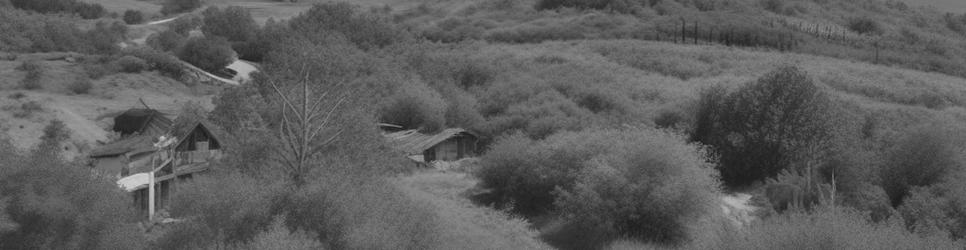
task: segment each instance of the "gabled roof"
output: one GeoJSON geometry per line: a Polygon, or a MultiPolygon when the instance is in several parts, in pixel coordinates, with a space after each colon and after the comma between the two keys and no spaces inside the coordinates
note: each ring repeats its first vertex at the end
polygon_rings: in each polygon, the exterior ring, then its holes
{"type": "Polygon", "coordinates": [[[431,135],[421,133],[416,130],[408,130],[385,134],[385,137],[390,140],[390,144],[391,146],[408,154],[413,155],[421,154],[426,150],[438,144],[451,138],[463,136],[470,136],[477,137],[476,134],[460,128],[451,128],[443,130],[439,133],[431,135]]]}
{"type": "Polygon", "coordinates": [[[201,129],[207,133],[216,143],[220,143],[215,134],[211,132],[205,122],[197,121],[190,125],[179,128],[174,128],[170,126],[160,132],[154,133],[146,133],[128,137],[96,148],[90,153],[90,158],[110,157],[125,154],[136,154],[155,150],[154,144],[159,136],[167,134],[174,136],[178,141],[173,145],[177,146],[181,144],[188,134],[196,129],[201,129]]]}
{"type": "Polygon", "coordinates": [[[159,111],[152,109],[129,109],[114,118],[114,125],[112,129],[113,130],[120,133],[125,136],[134,134],[145,135],[151,135],[158,136],[166,132],[172,125],[174,122],[159,111]]]}

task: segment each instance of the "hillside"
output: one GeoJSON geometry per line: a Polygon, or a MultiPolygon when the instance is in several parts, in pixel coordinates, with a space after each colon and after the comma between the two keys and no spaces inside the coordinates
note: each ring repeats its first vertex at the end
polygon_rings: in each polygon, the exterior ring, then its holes
{"type": "MultiPolygon", "coordinates": [[[[966,7],[955,0],[612,0],[590,1],[552,0],[288,0],[78,0],[102,5],[111,13],[137,8],[148,16],[142,24],[126,24],[109,14],[82,20],[83,7],[49,14],[10,9],[0,0],[0,18],[15,24],[0,27],[12,35],[0,39],[0,140],[9,138],[16,151],[0,143],[0,156],[11,159],[0,168],[0,250],[33,245],[118,249],[238,248],[247,249],[779,249],[794,247],[824,249],[960,249],[966,241],[966,124],[966,7]],[[188,143],[171,150],[201,154],[205,172],[167,178],[177,189],[161,194],[163,210],[146,222],[144,208],[129,206],[133,192],[117,190],[115,180],[72,178],[78,183],[55,180],[89,170],[84,164],[21,156],[18,152],[45,145],[44,128],[52,120],[63,121],[71,137],[53,151],[81,160],[94,147],[119,138],[109,132],[113,114],[145,105],[173,116],[189,105],[202,107],[195,119],[207,119],[188,143]],[[229,69],[241,62],[260,71],[249,81],[225,87],[203,79],[235,76],[229,69]],[[392,129],[430,139],[404,149],[387,134],[392,129]],[[161,16],[161,5],[177,2],[192,6],[161,16]],[[458,165],[418,162],[455,155],[458,165]],[[41,191],[23,188],[45,182],[56,183],[41,191]],[[458,169],[421,169],[442,164],[458,169]]],[[[128,175],[131,162],[123,162],[118,176],[128,175]]]]}
{"type": "Polygon", "coordinates": [[[38,142],[44,127],[50,121],[55,119],[63,121],[71,131],[69,143],[64,146],[68,156],[83,155],[101,142],[108,142],[112,115],[130,108],[142,108],[141,99],[151,107],[176,115],[187,102],[194,102],[206,107],[211,107],[211,96],[218,91],[213,88],[202,86],[190,86],[154,72],[132,73],[122,73],[105,76],[99,79],[91,80],[91,89],[86,93],[78,94],[67,88],[73,83],[88,78],[88,69],[80,63],[65,61],[64,56],[55,54],[20,54],[15,61],[0,61],[0,106],[4,110],[0,114],[0,128],[20,149],[29,149],[38,142]],[[42,68],[40,88],[28,90],[21,87],[25,72],[15,69],[27,61],[38,61],[42,68]]]}

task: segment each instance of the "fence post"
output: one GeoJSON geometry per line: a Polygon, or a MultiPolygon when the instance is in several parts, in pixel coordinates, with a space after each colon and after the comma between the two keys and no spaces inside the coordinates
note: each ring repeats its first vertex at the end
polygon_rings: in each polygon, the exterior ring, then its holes
{"type": "Polygon", "coordinates": [[[693,41],[696,46],[698,43],[699,32],[698,27],[698,22],[695,22],[694,25],[694,36],[693,41]]]}
{"type": "Polygon", "coordinates": [[[681,43],[684,44],[686,43],[686,21],[683,17],[681,20],[682,21],[681,32],[681,43]]]}

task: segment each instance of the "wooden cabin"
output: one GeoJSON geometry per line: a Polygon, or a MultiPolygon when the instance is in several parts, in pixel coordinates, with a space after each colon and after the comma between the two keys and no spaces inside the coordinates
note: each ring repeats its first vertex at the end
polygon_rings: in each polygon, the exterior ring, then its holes
{"type": "MultiPolygon", "coordinates": [[[[121,139],[94,149],[90,154],[92,170],[98,174],[119,178],[118,182],[126,191],[131,192],[135,203],[144,212],[148,212],[148,176],[153,173],[155,181],[155,208],[165,208],[169,195],[179,182],[189,180],[196,174],[207,170],[209,162],[221,157],[221,144],[203,122],[195,122],[175,127],[170,123],[157,124],[158,118],[154,117],[149,119],[132,120],[131,124],[140,123],[139,128],[121,139]],[[157,144],[162,136],[173,138],[171,144],[159,148],[157,144]],[[156,127],[167,124],[165,128],[156,127]]],[[[139,126],[126,126],[130,128],[139,126]]]]}
{"type": "Polygon", "coordinates": [[[479,138],[476,134],[466,130],[458,128],[448,128],[436,134],[426,134],[413,130],[409,130],[387,133],[384,135],[390,142],[393,147],[407,154],[412,159],[422,162],[429,163],[435,161],[456,161],[465,158],[478,156],[478,146],[479,138]]]}

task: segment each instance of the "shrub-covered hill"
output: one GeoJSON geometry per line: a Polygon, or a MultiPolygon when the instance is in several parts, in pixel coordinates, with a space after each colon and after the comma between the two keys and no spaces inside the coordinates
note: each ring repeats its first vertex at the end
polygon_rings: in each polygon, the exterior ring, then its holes
{"type": "Polygon", "coordinates": [[[520,1],[488,0],[458,6],[428,3],[401,12],[394,17],[430,40],[449,42],[465,40],[482,40],[511,43],[536,43],[549,40],[612,39],[626,38],[680,42],[683,35],[689,43],[713,43],[752,47],[762,47],[891,65],[962,76],[966,72],[963,59],[966,54],[966,16],[953,9],[936,9],[928,7],[914,7],[900,1],[794,0],[678,0],[640,1],[628,0],[582,1],[544,0],[520,1]]]}
{"type": "Polygon", "coordinates": [[[652,124],[663,127],[687,126],[694,114],[694,105],[702,89],[717,85],[736,88],[781,65],[799,65],[826,92],[850,105],[855,120],[886,140],[899,131],[936,119],[954,119],[960,121],[966,117],[966,80],[945,75],[810,55],[730,48],[718,45],[694,46],[632,40],[595,40],[513,45],[507,44],[486,44],[432,45],[401,56],[410,61],[409,65],[442,94],[449,124],[459,125],[468,121],[459,117],[482,117],[465,125],[496,136],[515,130],[522,131],[537,139],[558,131],[625,124],[652,124]],[[460,105],[470,105],[474,108],[458,109],[460,105]]]}

